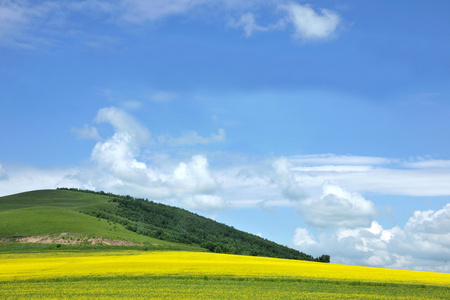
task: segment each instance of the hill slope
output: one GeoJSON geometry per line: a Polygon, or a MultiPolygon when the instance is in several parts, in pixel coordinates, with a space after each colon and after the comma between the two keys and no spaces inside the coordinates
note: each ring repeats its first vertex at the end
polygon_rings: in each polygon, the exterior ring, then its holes
{"type": "Polygon", "coordinates": [[[170,243],[184,247],[188,246],[199,249],[199,246],[213,252],[275,257],[306,260],[329,261],[329,256],[325,255],[316,259],[309,255],[233,228],[179,208],[157,203],[143,199],[138,199],[128,196],[121,196],[108,193],[73,189],[59,189],[57,190],[41,190],[0,197],[0,229],[0,237],[36,235],[66,233],[86,233],[99,238],[118,239],[150,244],[170,243]]]}

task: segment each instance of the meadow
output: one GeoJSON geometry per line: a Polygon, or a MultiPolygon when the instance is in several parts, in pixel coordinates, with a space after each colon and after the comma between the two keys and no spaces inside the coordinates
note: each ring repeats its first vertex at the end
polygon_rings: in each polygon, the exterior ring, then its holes
{"type": "Polygon", "coordinates": [[[164,299],[295,299],[450,299],[450,274],[383,269],[271,258],[209,253],[176,251],[160,252],[129,251],[116,252],[67,252],[5,253],[0,255],[0,298],[5,299],[54,299],[58,298],[95,299],[103,298],[164,299]]]}

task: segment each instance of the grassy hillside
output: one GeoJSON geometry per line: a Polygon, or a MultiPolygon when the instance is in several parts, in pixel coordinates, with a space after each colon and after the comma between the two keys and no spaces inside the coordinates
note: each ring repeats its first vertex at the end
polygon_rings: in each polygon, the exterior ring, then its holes
{"type": "MultiPolygon", "coordinates": [[[[73,240],[86,246],[88,239],[99,239],[129,241],[138,245],[140,249],[182,250],[193,251],[205,251],[201,247],[193,245],[187,245],[165,241],[136,233],[126,229],[122,225],[81,213],[79,209],[90,209],[102,211],[106,209],[114,209],[115,204],[107,201],[112,198],[106,195],[86,193],[67,190],[38,190],[8,196],[0,197],[0,238],[22,237],[29,236],[48,236],[56,240],[55,243],[59,243],[61,233],[68,234],[62,237],[66,240],[73,240]]],[[[40,245],[19,245],[18,243],[0,244],[0,250],[44,250],[50,248],[40,245]]],[[[78,245],[72,246],[66,245],[62,249],[79,249],[78,245]]],[[[83,249],[93,249],[97,247],[83,247],[83,249]]]]}
{"type": "Polygon", "coordinates": [[[22,243],[31,242],[30,239],[25,239],[22,237],[39,237],[39,243],[65,244],[61,249],[78,249],[84,245],[83,249],[95,249],[100,247],[91,246],[92,244],[99,245],[105,244],[134,246],[130,248],[172,250],[203,251],[200,247],[179,244],[160,240],[133,232],[127,230],[119,224],[115,224],[108,221],[83,214],[77,211],[64,208],[44,206],[42,206],[11,210],[0,212],[0,238],[11,243],[0,243],[0,250],[40,250],[51,249],[51,247],[40,245],[24,245],[17,243],[22,240],[22,243]]]}
{"type": "Polygon", "coordinates": [[[98,238],[126,240],[149,245],[164,244],[185,249],[189,247],[197,250],[201,247],[212,252],[274,257],[306,260],[329,261],[329,256],[323,256],[316,259],[309,255],[256,236],[252,235],[182,209],[142,199],[137,199],[130,196],[121,196],[108,193],[71,189],[33,191],[2,197],[0,199],[0,237],[28,236],[64,233],[88,234],[98,238]]]}
{"type": "Polygon", "coordinates": [[[156,243],[158,240],[137,234],[117,225],[102,219],[95,218],[70,209],[44,206],[11,210],[0,212],[0,238],[23,236],[30,236],[53,235],[63,233],[72,233],[83,234],[94,237],[101,237],[106,239],[131,241],[137,243],[142,243],[146,241],[156,243]]]}
{"type": "MultiPolygon", "coordinates": [[[[43,206],[4,211],[0,213],[0,237],[4,238],[14,236],[33,236],[66,232],[91,233],[94,227],[96,232],[102,234],[110,234],[113,229],[106,221],[94,218],[69,209],[63,208],[43,206]]],[[[120,228],[117,236],[130,232],[120,228]]]]}
{"type": "Polygon", "coordinates": [[[1,197],[0,198],[0,212],[8,210],[40,206],[50,206],[64,208],[77,209],[91,207],[101,207],[106,204],[107,204],[110,197],[106,195],[85,193],[59,189],[60,190],[40,190],[27,192],[1,197]]]}

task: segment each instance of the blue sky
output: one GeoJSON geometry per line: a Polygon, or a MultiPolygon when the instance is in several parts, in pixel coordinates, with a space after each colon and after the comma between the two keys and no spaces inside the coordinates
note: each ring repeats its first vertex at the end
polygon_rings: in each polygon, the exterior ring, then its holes
{"type": "Polygon", "coordinates": [[[41,188],[72,187],[94,189],[146,198],[186,208],[227,224],[314,255],[330,254],[333,262],[381,267],[450,272],[450,140],[447,133],[450,128],[450,22],[448,18],[450,3],[446,1],[294,1],[177,0],[0,1],[0,196],[41,188]]]}

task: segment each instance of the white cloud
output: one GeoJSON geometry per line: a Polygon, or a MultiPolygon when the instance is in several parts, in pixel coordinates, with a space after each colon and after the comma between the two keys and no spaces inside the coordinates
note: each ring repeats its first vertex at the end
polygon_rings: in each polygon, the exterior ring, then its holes
{"type": "Polygon", "coordinates": [[[148,21],[154,21],[169,17],[170,16],[183,14],[189,11],[195,7],[209,2],[205,0],[155,0],[151,1],[141,0],[120,0],[120,6],[123,10],[121,18],[125,21],[132,23],[140,23],[148,21]]]}
{"type": "Polygon", "coordinates": [[[110,36],[100,36],[94,35],[91,37],[87,37],[87,39],[85,43],[84,43],[86,47],[90,50],[98,53],[112,50],[114,49],[115,50],[119,48],[123,45],[123,41],[121,38],[110,36]]]}
{"type": "Polygon", "coordinates": [[[92,13],[97,13],[109,14],[115,20],[119,20],[123,22],[138,24],[157,21],[172,16],[185,14],[197,6],[208,3],[208,0],[153,0],[149,1],[143,0],[124,0],[112,1],[91,0],[87,1],[82,1],[68,4],[68,9],[79,12],[92,13]]]}
{"type": "Polygon", "coordinates": [[[178,98],[179,96],[177,93],[169,91],[164,91],[160,90],[162,91],[152,91],[148,96],[151,101],[162,103],[170,102],[178,98]]]}
{"type": "Polygon", "coordinates": [[[450,168],[447,160],[424,159],[403,161],[398,159],[375,157],[353,156],[340,156],[329,154],[321,155],[314,155],[294,156],[287,158],[290,165],[291,174],[297,181],[301,181],[303,189],[308,192],[317,191],[317,187],[327,182],[333,182],[348,190],[360,193],[372,193],[398,195],[423,196],[439,196],[450,195],[450,168]]]}
{"type": "Polygon", "coordinates": [[[252,13],[244,13],[238,21],[234,21],[230,22],[230,26],[237,28],[242,27],[245,33],[245,36],[248,37],[252,36],[255,31],[263,31],[264,29],[256,24],[254,16],[252,13]]]}
{"type": "Polygon", "coordinates": [[[283,196],[292,201],[297,202],[306,198],[307,196],[305,193],[296,181],[294,177],[291,172],[292,166],[286,158],[282,157],[274,161],[273,165],[274,171],[274,180],[275,182],[281,190],[283,196]]]}
{"type": "Polygon", "coordinates": [[[221,184],[210,168],[207,158],[203,155],[195,155],[189,160],[184,162],[168,157],[158,166],[152,164],[140,154],[143,149],[147,149],[150,132],[130,115],[118,108],[100,109],[95,120],[112,124],[116,131],[109,137],[97,142],[91,153],[91,162],[74,168],[47,169],[25,166],[16,166],[8,168],[8,172],[0,164],[0,196],[17,193],[24,191],[25,186],[27,190],[48,189],[53,189],[57,187],[71,187],[95,190],[103,190],[120,194],[128,194],[198,211],[210,212],[229,208],[229,202],[220,195],[221,184]]]}
{"type": "Polygon", "coordinates": [[[147,168],[146,164],[136,159],[139,153],[141,146],[145,145],[149,142],[151,134],[148,130],[131,116],[122,110],[114,107],[99,109],[95,122],[106,122],[112,125],[115,131],[114,135],[104,141],[98,141],[93,150],[90,158],[97,163],[100,168],[110,171],[118,178],[124,180],[135,180],[142,181],[144,176],[148,176],[144,172],[147,168]]]}
{"type": "Polygon", "coordinates": [[[447,183],[450,182],[450,169],[432,170],[434,169],[409,170],[389,168],[385,168],[357,174],[353,173],[340,174],[340,176],[335,176],[336,181],[338,181],[343,185],[352,190],[363,192],[373,192],[381,194],[420,196],[441,196],[450,195],[450,185],[447,183]]]}
{"type": "Polygon", "coordinates": [[[404,228],[396,227],[385,229],[374,220],[369,227],[360,227],[353,229],[337,229],[335,233],[322,235],[316,240],[307,230],[300,228],[295,232],[293,242],[299,249],[319,255],[324,252],[332,256],[332,262],[339,263],[391,268],[444,272],[450,272],[450,234],[448,230],[450,223],[450,203],[436,211],[416,211],[410,218],[404,228]]]}
{"type": "Polygon", "coordinates": [[[159,143],[167,144],[171,146],[181,146],[186,145],[190,146],[200,144],[206,144],[222,142],[226,141],[226,135],[224,129],[220,128],[217,134],[213,134],[208,137],[204,137],[200,136],[197,132],[193,131],[189,131],[182,136],[177,138],[175,138],[168,136],[159,136],[158,139],[159,143]]]}
{"type": "Polygon", "coordinates": [[[336,184],[324,183],[322,187],[322,195],[318,196],[308,196],[301,186],[303,182],[297,180],[293,172],[294,168],[287,158],[281,158],[274,161],[273,165],[274,169],[274,180],[281,192],[283,196],[291,201],[295,202],[295,206],[298,212],[305,220],[307,224],[317,229],[340,228],[351,228],[368,225],[376,215],[376,210],[374,204],[357,193],[351,193],[336,184]]]}
{"type": "Polygon", "coordinates": [[[120,104],[125,108],[131,110],[136,110],[142,107],[143,105],[143,103],[139,101],[134,100],[130,100],[128,101],[124,101],[120,104]]]}
{"type": "Polygon", "coordinates": [[[250,37],[256,32],[263,32],[276,29],[280,29],[285,26],[284,25],[284,20],[279,21],[277,24],[273,24],[266,26],[261,26],[256,23],[254,14],[249,12],[247,12],[240,16],[239,20],[233,20],[229,22],[229,26],[236,28],[242,28],[244,31],[246,37],[250,37]]]}
{"type": "Polygon", "coordinates": [[[116,11],[117,9],[117,4],[113,3],[116,2],[97,0],[84,0],[86,1],[81,1],[73,2],[69,3],[69,7],[71,10],[80,11],[94,11],[98,12],[111,13],[116,11]]]}
{"type": "MultiPolygon", "coordinates": [[[[128,0],[106,1],[99,0],[87,1],[59,1],[53,0],[37,2],[26,0],[2,0],[0,4],[0,44],[27,47],[33,47],[38,44],[55,42],[60,38],[74,32],[84,35],[84,44],[94,50],[103,50],[108,46],[122,44],[122,40],[115,37],[95,36],[81,24],[77,24],[74,16],[80,14],[97,22],[101,22],[110,26],[132,25],[146,26],[153,23],[173,17],[187,16],[202,20],[209,19],[221,20],[229,26],[242,29],[248,38],[256,32],[285,29],[288,23],[294,24],[295,32],[294,37],[309,40],[326,39],[336,31],[341,21],[340,15],[324,9],[318,14],[309,5],[301,5],[294,2],[276,6],[278,2],[254,0],[250,1],[221,0],[217,1],[203,0],[128,0]],[[288,15],[277,20],[265,26],[258,25],[254,15],[262,8],[269,11],[269,19],[277,18],[280,11],[288,15]]],[[[155,99],[166,97],[158,95],[155,99]]]]}
{"type": "Polygon", "coordinates": [[[418,161],[405,162],[403,165],[408,168],[427,169],[450,169],[450,160],[444,160],[424,159],[420,159],[420,157],[418,161]]]}
{"type": "Polygon", "coordinates": [[[28,19],[27,15],[31,12],[23,5],[26,4],[22,1],[12,2],[14,1],[2,1],[0,8],[0,37],[4,38],[8,35],[17,31],[20,27],[24,26],[28,23],[28,19]]]}
{"type": "Polygon", "coordinates": [[[132,140],[132,142],[139,144],[145,144],[149,142],[151,137],[150,131],[141,124],[133,117],[127,113],[125,111],[115,107],[107,107],[99,110],[95,119],[96,122],[99,123],[105,122],[109,123],[113,126],[116,133],[128,135],[132,140]]]}
{"type": "Polygon", "coordinates": [[[221,197],[214,195],[204,194],[200,194],[202,195],[196,195],[184,198],[183,200],[185,204],[188,208],[195,209],[202,211],[206,211],[223,210],[228,208],[228,204],[221,197]]]}
{"type": "Polygon", "coordinates": [[[294,245],[298,246],[299,247],[308,246],[317,244],[317,243],[314,237],[309,233],[307,229],[303,228],[298,228],[295,230],[295,234],[293,240],[294,245]]]}
{"type": "Polygon", "coordinates": [[[200,155],[194,155],[189,162],[179,162],[176,167],[164,166],[160,168],[150,165],[140,154],[142,148],[148,146],[151,135],[150,131],[123,110],[113,107],[100,109],[94,121],[99,122],[105,122],[111,124],[115,131],[113,135],[105,140],[97,142],[91,154],[92,161],[96,163],[96,169],[88,176],[91,183],[99,189],[110,190],[114,192],[130,189],[134,190],[138,195],[169,202],[173,204],[203,211],[225,209],[228,203],[215,194],[220,187],[217,181],[210,172],[207,157],[200,155]]]}
{"type": "Polygon", "coordinates": [[[40,3],[35,3],[24,0],[10,1],[12,0],[2,0],[0,3],[0,45],[10,45],[28,48],[32,48],[34,44],[46,42],[42,37],[42,33],[50,31],[58,21],[59,15],[59,4],[56,2],[45,1],[40,3]],[[37,30],[42,31],[40,36],[34,35],[37,30]]]}
{"type": "Polygon", "coordinates": [[[71,128],[71,132],[72,132],[78,137],[76,138],[84,139],[88,139],[101,140],[101,137],[97,129],[97,128],[89,126],[89,125],[86,124],[83,126],[84,127],[79,129],[75,128],[71,128]]]}
{"type": "Polygon", "coordinates": [[[369,225],[377,213],[375,206],[372,202],[365,199],[360,195],[356,193],[351,193],[336,185],[326,184],[323,188],[323,195],[317,198],[312,197],[299,202],[297,208],[298,212],[305,220],[307,224],[317,229],[344,228],[351,228],[369,225]]]}
{"type": "Polygon", "coordinates": [[[68,186],[78,188],[93,188],[87,184],[82,184],[77,180],[72,178],[78,173],[78,168],[65,168],[43,169],[30,166],[16,165],[8,168],[8,171],[0,181],[0,196],[8,195],[31,190],[48,189],[53,189],[62,186],[68,186]]]}
{"type": "Polygon", "coordinates": [[[101,141],[96,144],[92,152],[91,157],[101,167],[112,172],[117,176],[121,178],[128,178],[130,179],[142,176],[139,171],[147,168],[146,164],[135,159],[138,149],[136,143],[131,135],[127,133],[116,133],[112,137],[103,142],[101,141]]]}
{"type": "Polygon", "coordinates": [[[310,166],[302,167],[304,166],[292,168],[293,171],[308,172],[358,172],[356,173],[367,172],[373,169],[371,166],[355,166],[349,165],[351,166],[345,165],[325,165],[321,166],[310,166]]]}
{"type": "Polygon", "coordinates": [[[192,160],[188,163],[180,163],[177,168],[175,168],[172,175],[169,179],[168,182],[176,194],[195,193],[208,194],[214,192],[218,187],[216,180],[212,177],[210,173],[207,159],[201,155],[192,156],[192,160]]]}
{"type": "Polygon", "coordinates": [[[348,155],[337,155],[328,153],[329,154],[300,155],[289,157],[290,161],[295,164],[308,165],[306,166],[317,165],[335,165],[368,166],[385,165],[390,163],[394,160],[390,159],[381,157],[360,156],[348,155]]]}
{"type": "Polygon", "coordinates": [[[289,19],[295,27],[295,33],[294,37],[306,40],[320,40],[327,39],[335,33],[341,21],[341,17],[337,13],[324,9],[320,9],[320,14],[313,10],[310,5],[301,5],[294,2],[289,3],[291,4],[283,5],[278,6],[287,11],[289,15],[289,19]]]}
{"type": "Polygon", "coordinates": [[[8,175],[6,171],[0,163],[0,180],[4,180],[8,178],[8,175]]]}

